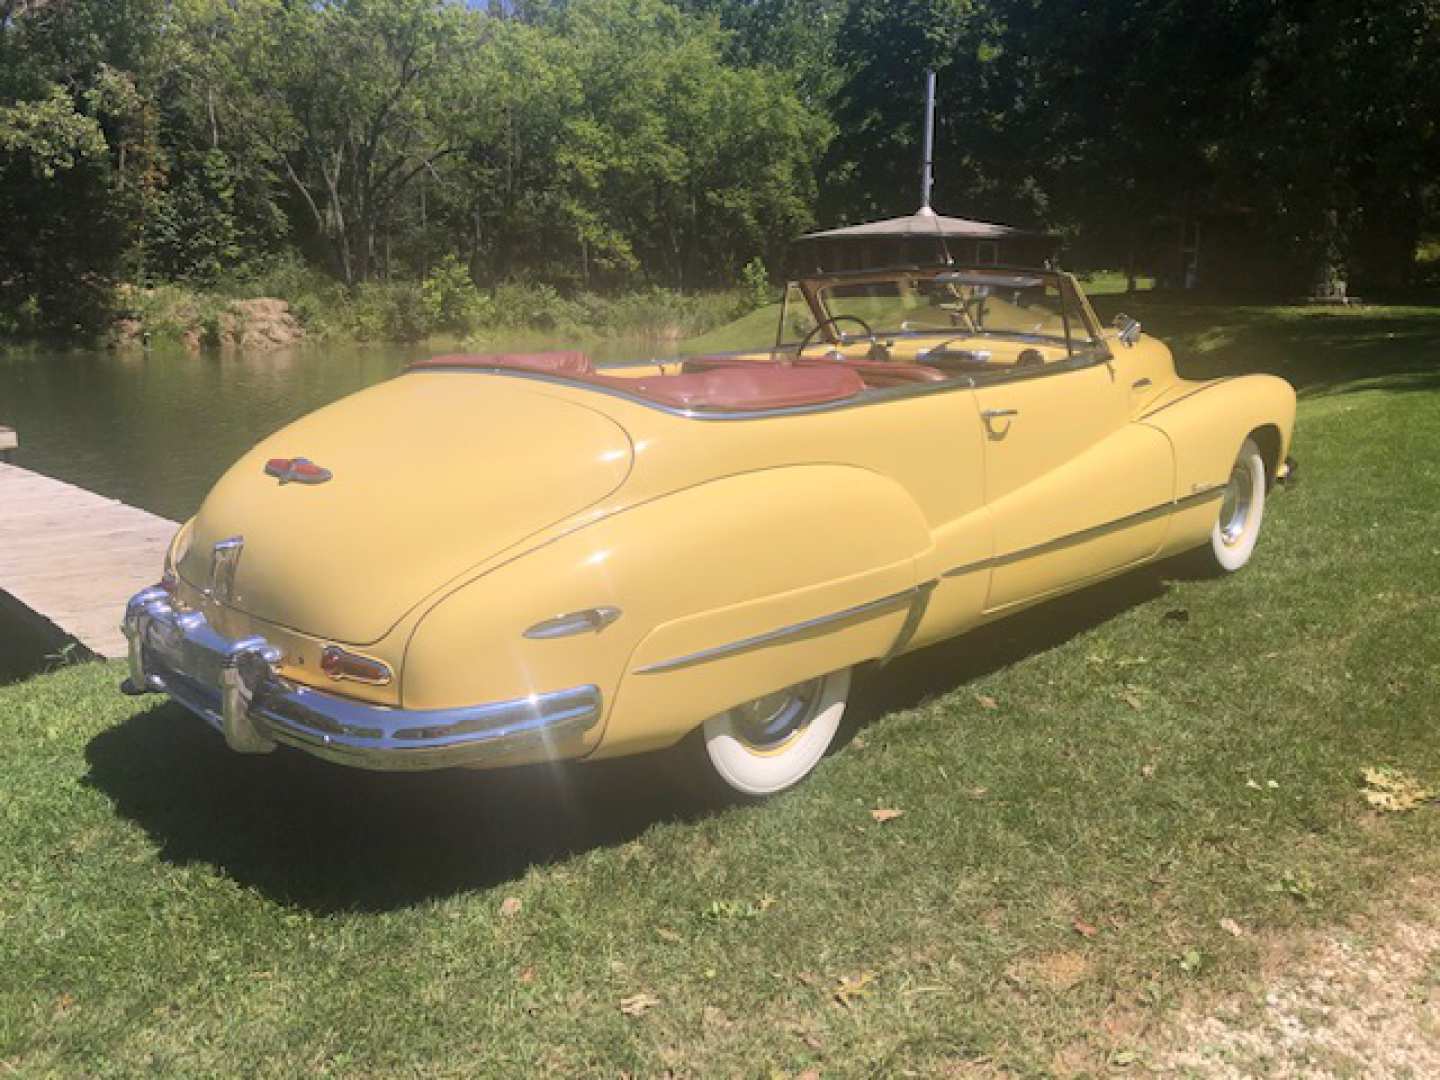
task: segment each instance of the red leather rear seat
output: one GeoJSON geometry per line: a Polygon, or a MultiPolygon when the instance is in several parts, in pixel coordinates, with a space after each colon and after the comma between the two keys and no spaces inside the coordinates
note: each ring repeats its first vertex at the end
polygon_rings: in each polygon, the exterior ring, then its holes
{"type": "Polygon", "coordinates": [[[408,365],[408,369],[455,367],[507,368],[570,376],[589,374],[594,370],[588,355],[579,351],[551,351],[532,353],[481,354],[450,354],[414,361],[408,365]]]}
{"type": "Polygon", "coordinates": [[[720,411],[741,411],[775,409],[833,402],[854,396],[866,388],[857,374],[842,367],[820,368],[798,368],[749,363],[688,374],[628,378],[598,374],[585,376],[581,381],[622,391],[677,408],[720,411]]]}

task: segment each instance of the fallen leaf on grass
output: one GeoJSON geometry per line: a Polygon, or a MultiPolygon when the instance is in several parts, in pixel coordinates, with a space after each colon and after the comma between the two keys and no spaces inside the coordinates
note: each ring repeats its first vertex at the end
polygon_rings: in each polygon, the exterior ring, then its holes
{"type": "Polygon", "coordinates": [[[1362,794],[1371,807],[1380,812],[1394,813],[1410,811],[1437,798],[1437,790],[1425,786],[1416,778],[1400,770],[1384,766],[1362,769],[1362,777],[1366,786],[1362,794]]]}
{"type": "Polygon", "coordinates": [[[988,710],[997,710],[999,707],[999,703],[994,697],[984,694],[975,694],[976,700],[981,707],[988,710]]]}
{"type": "Polygon", "coordinates": [[[659,998],[647,992],[641,992],[634,995],[621,999],[619,1006],[621,1012],[628,1016],[637,1017],[660,1004],[659,998]]]}
{"type": "Polygon", "coordinates": [[[682,940],[682,936],[677,931],[664,927],[656,928],[656,935],[661,939],[667,942],[673,943],[677,943],[682,940]]]}
{"type": "Polygon", "coordinates": [[[1099,932],[1096,927],[1077,918],[1072,924],[1074,930],[1082,936],[1088,939],[1095,937],[1099,932]]]}
{"type": "Polygon", "coordinates": [[[1139,696],[1132,692],[1127,691],[1121,694],[1121,699],[1134,710],[1139,711],[1143,708],[1143,704],[1139,696]]]}
{"type": "Polygon", "coordinates": [[[534,967],[526,967],[520,973],[518,977],[520,982],[527,985],[534,983],[536,976],[536,971],[534,967]]]}
{"type": "Polygon", "coordinates": [[[523,903],[519,897],[509,896],[504,899],[501,904],[499,910],[501,915],[508,918],[518,914],[523,909],[523,903]]]}
{"type": "Polygon", "coordinates": [[[899,809],[887,808],[877,808],[870,811],[870,815],[875,822],[882,824],[893,820],[903,815],[904,811],[899,809]]]}
{"type": "Polygon", "coordinates": [[[867,971],[855,976],[845,976],[840,979],[833,993],[833,997],[837,1003],[847,1008],[851,1007],[859,1000],[869,996],[870,992],[870,985],[876,978],[875,973],[867,971]]]}
{"type": "Polygon", "coordinates": [[[1227,933],[1236,938],[1240,938],[1244,936],[1244,930],[1236,921],[1228,917],[1219,920],[1219,927],[1227,933]]]}

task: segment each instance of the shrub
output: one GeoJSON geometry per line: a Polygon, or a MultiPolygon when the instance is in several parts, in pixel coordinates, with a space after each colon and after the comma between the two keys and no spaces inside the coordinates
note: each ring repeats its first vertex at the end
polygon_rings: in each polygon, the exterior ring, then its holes
{"type": "Polygon", "coordinates": [[[776,291],[771,283],[769,272],[762,259],[757,256],[751,259],[742,270],[739,289],[740,297],[736,317],[743,315],[772,303],[776,298],[776,291]]]}
{"type": "Polygon", "coordinates": [[[355,289],[350,303],[347,329],[356,339],[364,341],[413,341],[424,337],[429,330],[421,286],[406,282],[364,283],[355,289]]]}
{"type": "Polygon", "coordinates": [[[493,295],[495,325],[508,329],[535,329],[571,333],[583,333],[591,313],[584,306],[565,299],[554,286],[514,281],[500,284],[493,295]]]}
{"type": "Polygon", "coordinates": [[[494,319],[495,304],[477,289],[467,269],[457,256],[450,254],[433,269],[422,285],[423,306],[431,328],[450,330],[465,334],[471,333],[494,319]]]}

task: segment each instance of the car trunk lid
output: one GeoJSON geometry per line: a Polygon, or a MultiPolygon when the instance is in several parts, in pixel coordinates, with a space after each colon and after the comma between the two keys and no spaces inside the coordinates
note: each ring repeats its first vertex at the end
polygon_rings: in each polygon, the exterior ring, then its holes
{"type": "Polygon", "coordinates": [[[419,600],[454,577],[614,492],[626,478],[633,457],[628,436],[614,421],[583,405],[562,399],[544,385],[501,376],[459,372],[406,375],[353,395],[292,424],[259,444],[224,475],[203,503],[179,571],[191,585],[223,591],[217,600],[258,618],[338,642],[362,644],[380,640],[419,600]],[[243,546],[232,570],[215,573],[216,545],[243,536],[243,546]],[[304,457],[330,476],[283,464],[304,457]]]}

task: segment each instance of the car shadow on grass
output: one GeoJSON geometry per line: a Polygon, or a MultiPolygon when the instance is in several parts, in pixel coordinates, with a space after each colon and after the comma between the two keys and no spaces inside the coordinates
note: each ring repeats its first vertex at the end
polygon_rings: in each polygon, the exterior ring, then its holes
{"type": "MultiPolygon", "coordinates": [[[[1165,596],[1171,582],[1194,574],[1183,561],[1172,560],[1152,566],[1147,566],[1009,616],[954,638],[897,658],[889,664],[867,668],[856,682],[835,749],[839,749],[864,727],[888,713],[912,708],[1023,660],[1052,649],[1130,609],[1165,596]]],[[[1178,607],[1162,614],[1166,622],[1180,625],[1188,620],[1188,613],[1178,607]]]]}
{"type": "Polygon", "coordinates": [[[684,803],[654,775],[658,764],[649,757],[583,766],[379,774],[330,764],[286,748],[256,758],[231,753],[219,736],[177,705],[158,704],[94,738],[87,746],[88,783],[110,798],[119,814],[139,824],[158,843],[160,859],[174,864],[207,863],[275,900],[320,912],[389,910],[514,880],[528,869],[595,848],[623,844],[658,822],[697,819],[708,808],[684,803]]]}
{"type": "MultiPolygon", "coordinates": [[[[174,864],[206,863],[279,902],[319,912],[391,910],[515,880],[529,868],[630,841],[656,823],[695,821],[717,809],[668,772],[673,762],[663,753],[581,766],[411,773],[373,773],[332,765],[285,748],[257,758],[230,753],[219,736],[175,704],[158,703],[95,737],[87,746],[88,783],[111,800],[118,813],[140,825],[157,843],[161,860],[174,864]]],[[[1061,643],[1166,590],[1161,569],[1145,569],[915,653],[858,678],[839,747],[865,725],[1061,643]]]]}

